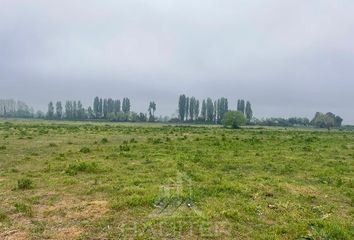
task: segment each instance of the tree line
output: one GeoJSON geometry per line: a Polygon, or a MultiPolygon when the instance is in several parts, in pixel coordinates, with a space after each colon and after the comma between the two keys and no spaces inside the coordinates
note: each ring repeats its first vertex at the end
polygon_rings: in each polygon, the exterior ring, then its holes
{"type": "MultiPolygon", "coordinates": [[[[179,96],[178,107],[178,121],[183,122],[210,123],[208,124],[221,124],[225,115],[229,111],[229,102],[227,98],[223,97],[213,101],[210,97],[202,100],[200,105],[200,101],[194,97],[189,97],[184,94],[179,96]]],[[[251,121],[253,117],[253,113],[252,108],[250,101],[246,101],[242,99],[237,101],[237,111],[242,113],[246,117],[247,123],[251,121]]]]}
{"type": "Polygon", "coordinates": [[[94,97],[92,106],[84,107],[81,101],[74,101],[70,100],[63,102],[59,101],[53,102],[49,102],[47,112],[38,111],[36,112],[23,101],[16,101],[12,99],[0,99],[0,117],[19,118],[35,118],[77,120],[87,120],[128,122],[178,122],[208,124],[224,124],[228,122],[235,126],[243,122],[248,125],[269,126],[279,126],[284,127],[299,126],[325,128],[338,128],[342,126],[343,118],[330,112],[324,113],[317,112],[312,120],[305,118],[296,117],[290,118],[274,118],[258,119],[254,117],[251,103],[242,99],[237,100],[235,112],[230,109],[228,99],[224,97],[214,100],[209,97],[201,101],[193,97],[189,97],[184,94],[179,96],[177,110],[177,118],[162,117],[158,118],[154,116],[157,108],[156,102],[152,101],[147,104],[147,113],[137,113],[131,110],[131,102],[129,98],[118,99],[94,97]],[[224,120],[228,113],[228,119],[224,120]]]}
{"type": "Polygon", "coordinates": [[[2,117],[27,118],[33,118],[35,114],[34,113],[34,109],[30,107],[25,103],[21,101],[16,101],[12,99],[0,99],[0,116],[2,117]]]}
{"type": "Polygon", "coordinates": [[[156,121],[155,113],[156,109],[156,103],[153,101],[149,103],[148,108],[148,114],[142,113],[136,113],[131,110],[131,102],[129,98],[117,99],[107,98],[103,98],[95,97],[93,101],[93,105],[86,108],[83,105],[81,101],[75,101],[67,100],[64,106],[61,101],[53,102],[49,102],[47,111],[46,116],[47,119],[52,119],[83,120],[87,119],[94,120],[100,120],[117,121],[124,122],[128,121],[135,122],[144,122],[149,121],[153,122],[156,121]]]}

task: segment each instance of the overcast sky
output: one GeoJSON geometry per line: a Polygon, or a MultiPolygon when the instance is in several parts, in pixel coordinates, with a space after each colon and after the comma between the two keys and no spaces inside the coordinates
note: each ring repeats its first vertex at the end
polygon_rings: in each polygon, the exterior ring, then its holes
{"type": "Polygon", "coordinates": [[[230,107],[235,109],[237,98],[251,100],[256,118],[275,116],[282,117],[297,116],[312,117],[316,111],[326,112],[330,111],[343,117],[346,123],[354,124],[354,0],[155,0],[0,0],[0,98],[12,98],[22,100],[33,106],[44,110],[49,101],[72,99],[81,100],[87,107],[95,96],[118,98],[131,97],[133,111],[146,111],[149,100],[155,100],[158,108],[157,114],[170,115],[176,112],[179,93],[201,97],[228,97],[230,107]]]}

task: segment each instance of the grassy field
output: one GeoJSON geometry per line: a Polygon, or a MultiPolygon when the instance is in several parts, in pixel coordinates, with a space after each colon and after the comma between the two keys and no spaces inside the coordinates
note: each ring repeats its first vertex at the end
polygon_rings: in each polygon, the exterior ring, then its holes
{"type": "Polygon", "coordinates": [[[354,191],[354,132],[258,128],[234,130],[215,127],[197,127],[144,124],[70,123],[64,122],[0,120],[0,239],[354,239],[354,191]]]}

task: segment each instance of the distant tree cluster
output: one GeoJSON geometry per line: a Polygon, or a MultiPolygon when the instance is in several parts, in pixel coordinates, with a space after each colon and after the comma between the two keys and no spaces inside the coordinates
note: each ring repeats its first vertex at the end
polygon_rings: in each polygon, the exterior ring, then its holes
{"type": "Polygon", "coordinates": [[[272,118],[260,119],[254,118],[251,103],[242,99],[237,100],[236,110],[230,110],[228,99],[224,97],[214,100],[209,97],[201,101],[193,97],[189,97],[184,94],[179,96],[178,107],[178,118],[169,119],[169,117],[161,117],[157,118],[155,114],[157,107],[155,101],[150,101],[147,106],[147,113],[138,113],[131,111],[131,102],[129,98],[117,99],[95,97],[93,101],[93,105],[85,108],[80,100],[76,101],[68,100],[63,103],[61,101],[49,102],[46,114],[40,111],[36,112],[24,102],[11,99],[0,99],[0,117],[19,118],[41,118],[61,120],[61,119],[72,120],[96,120],[100,121],[135,122],[181,122],[205,124],[222,124],[229,127],[236,128],[245,124],[252,125],[289,127],[293,126],[327,128],[338,128],[342,126],[343,119],[330,112],[325,114],[317,112],[311,121],[307,118],[294,117],[290,118],[272,118]]]}
{"type": "Polygon", "coordinates": [[[149,119],[145,113],[136,113],[131,111],[131,103],[129,98],[117,99],[107,98],[103,99],[95,96],[92,107],[90,106],[86,108],[83,105],[81,101],[75,101],[67,100],[64,105],[60,100],[55,103],[49,101],[47,113],[45,116],[48,119],[52,119],[83,120],[87,119],[96,120],[100,120],[117,121],[124,122],[128,121],[135,122],[144,122],[148,121],[152,122],[156,121],[155,113],[156,109],[156,102],[150,102],[148,107],[149,119]]]}
{"type": "Polygon", "coordinates": [[[317,112],[311,122],[311,126],[312,125],[316,127],[323,128],[331,129],[329,128],[337,127],[335,128],[341,127],[343,120],[342,118],[330,112],[326,113],[326,114],[318,112],[317,112]]]}
{"type": "Polygon", "coordinates": [[[332,128],[337,128],[341,127],[343,119],[340,117],[330,112],[325,114],[318,112],[317,112],[314,117],[311,121],[307,118],[291,117],[293,118],[269,118],[258,120],[260,119],[253,118],[251,122],[249,123],[252,125],[267,126],[290,127],[294,126],[305,127],[312,127],[325,128],[329,129],[332,128]]]}
{"type": "Polygon", "coordinates": [[[35,117],[34,110],[25,103],[21,101],[16,101],[12,99],[0,99],[0,117],[10,117],[27,118],[31,118],[35,117]]]}
{"type": "Polygon", "coordinates": [[[303,127],[310,126],[310,120],[307,118],[293,117],[291,118],[273,118],[259,119],[253,118],[251,122],[250,123],[251,125],[268,126],[288,127],[295,126],[301,126],[303,127]]]}
{"type": "MultiPolygon", "coordinates": [[[[183,94],[179,96],[178,108],[179,122],[194,122],[201,123],[218,124],[222,124],[223,119],[225,115],[229,110],[229,102],[227,98],[223,97],[213,101],[210,97],[201,101],[201,107],[200,105],[200,101],[193,97],[188,97],[183,94]]],[[[245,102],[244,100],[238,100],[237,105],[237,110],[245,116],[249,122],[253,116],[251,104],[249,101],[245,102]]]]}

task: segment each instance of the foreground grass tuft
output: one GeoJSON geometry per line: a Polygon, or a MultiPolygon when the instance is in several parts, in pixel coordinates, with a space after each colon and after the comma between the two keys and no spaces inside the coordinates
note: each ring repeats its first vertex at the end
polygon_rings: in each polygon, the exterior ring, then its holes
{"type": "Polygon", "coordinates": [[[25,178],[21,178],[23,179],[19,179],[17,182],[17,188],[21,190],[25,190],[33,188],[33,183],[31,179],[25,178]]]}

